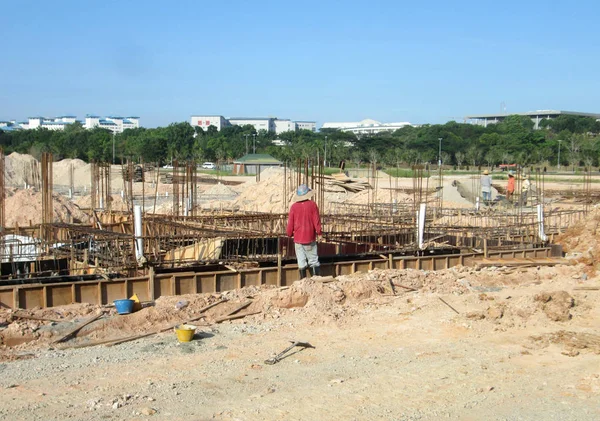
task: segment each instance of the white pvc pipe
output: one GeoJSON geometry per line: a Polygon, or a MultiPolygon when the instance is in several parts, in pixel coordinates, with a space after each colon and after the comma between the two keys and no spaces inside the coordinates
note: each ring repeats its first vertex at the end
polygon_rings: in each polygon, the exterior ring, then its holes
{"type": "Polygon", "coordinates": [[[544,217],[542,204],[538,204],[537,207],[538,230],[538,234],[541,241],[547,241],[547,236],[545,235],[544,228],[544,217]]]}
{"type": "Polygon", "coordinates": [[[424,231],[426,211],[426,204],[421,202],[419,211],[417,212],[418,234],[418,244],[420,249],[424,248],[423,238],[424,240],[424,231]]]}
{"type": "Polygon", "coordinates": [[[476,202],[475,207],[478,212],[480,208],[480,198],[478,197],[476,197],[476,202]]]}
{"type": "Polygon", "coordinates": [[[136,245],[136,249],[135,251],[136,255],[136,259],[140,259],[143,255],[143,240],[142,235],[143,237],[142,228],[142,210],[140,205],[134,205],[134,232],[136,245]]]}

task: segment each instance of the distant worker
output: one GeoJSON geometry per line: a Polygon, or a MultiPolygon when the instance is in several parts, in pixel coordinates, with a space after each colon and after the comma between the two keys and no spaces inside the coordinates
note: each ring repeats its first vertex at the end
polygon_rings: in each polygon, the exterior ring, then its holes
{"type": "Polygon", "coordinates": [[[512,170],[511,169],[508,173],[508,179],[506,191],[506,198],[508,201],[512,201],[513,193],[514,195],[515,185],[515,181],[514,174],[512,170]]]}
{"type": "Polygon", "coordinates": [[[307,276],[306,270],[309,269],[312,276],[316,275],[320,277],[320,264],[318,259],[316,239],[322,235],[321,224],[318,207],[314,201],[310,200],[315,193],[305,184],[301,184],[297,189],[296,194],[292,200],[294,202],[290,209],[286,233],[289,237],[293,237],[299,272],[301,280],[307,276]]]}
{"type": "Polygon", "coordinates": [[[521,188],[520,206],[527,206],[528,194],[531,188],[531,184],[529,179],[527,175],[523,175],[523,182],[521,188]]]}
{"type": "Polygon", "coordinates": [[[492,180],[490,176],[489,175],[489,171],[485,170],[481,178],[481,186],[483,201],[486,202],[490,202],[491,200],[491,196],[492,180]]]}

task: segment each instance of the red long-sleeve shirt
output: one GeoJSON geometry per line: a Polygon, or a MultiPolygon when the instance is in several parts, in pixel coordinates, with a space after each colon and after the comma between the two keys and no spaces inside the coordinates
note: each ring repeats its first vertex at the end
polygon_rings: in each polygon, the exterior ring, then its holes
{"type": "Polygon", "coordinates": [[[294,237],[294,242],[301,244],[310,244],[316,240],[316,235],[322,235],[321,228],[321,223],[319,214],[319,210],[315,202],[309,200],[297,202],[292,205],[290,209],[288,222],[286,232],[289,237],[294,237]]]}

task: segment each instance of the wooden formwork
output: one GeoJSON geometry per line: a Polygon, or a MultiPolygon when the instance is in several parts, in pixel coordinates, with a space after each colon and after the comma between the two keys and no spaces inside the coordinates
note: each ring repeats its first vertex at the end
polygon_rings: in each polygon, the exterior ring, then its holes
{"type": "MultiPolygon", "coordinates": [[[[255,285],[288,286],[300,278],[295,264],[276,267],[244,269],[239,271],[185,272],[155,274],[153,270],[146,276],[108,280],[104,279],[89,281],[66,282],[43,284],[26,284],[6,286],[0,286],[0,307],[29,309],[37,307],[42,308],[77,303],[108,304],[115,300],[129,297],[135,293],[143,301],[150,301],[162,296],[220,292],[255,285]]],[[[382,256],[371,259],[328,263],[321,266],[322,276],[339,276],[376,269],[412,269],[433,271],[445,269],[459,265],[472,266],[478,261],[486,257],[498,259],[551,257],[552,247],[515,250],[489,251],[487,256],[483,253],[478,253],[409,257],[382,256]]]]}

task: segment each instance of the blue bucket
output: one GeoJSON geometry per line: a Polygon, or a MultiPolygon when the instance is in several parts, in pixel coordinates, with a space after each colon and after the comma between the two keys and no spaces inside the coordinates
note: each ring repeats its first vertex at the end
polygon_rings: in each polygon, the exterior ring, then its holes
{"type": "Polygon", "coordinates": [[[116,307],[118,314],[127,314],[132,313],[135,301],[130,299],[121,299],[119,300],[114,300],[114,303],[116,307]]]}

